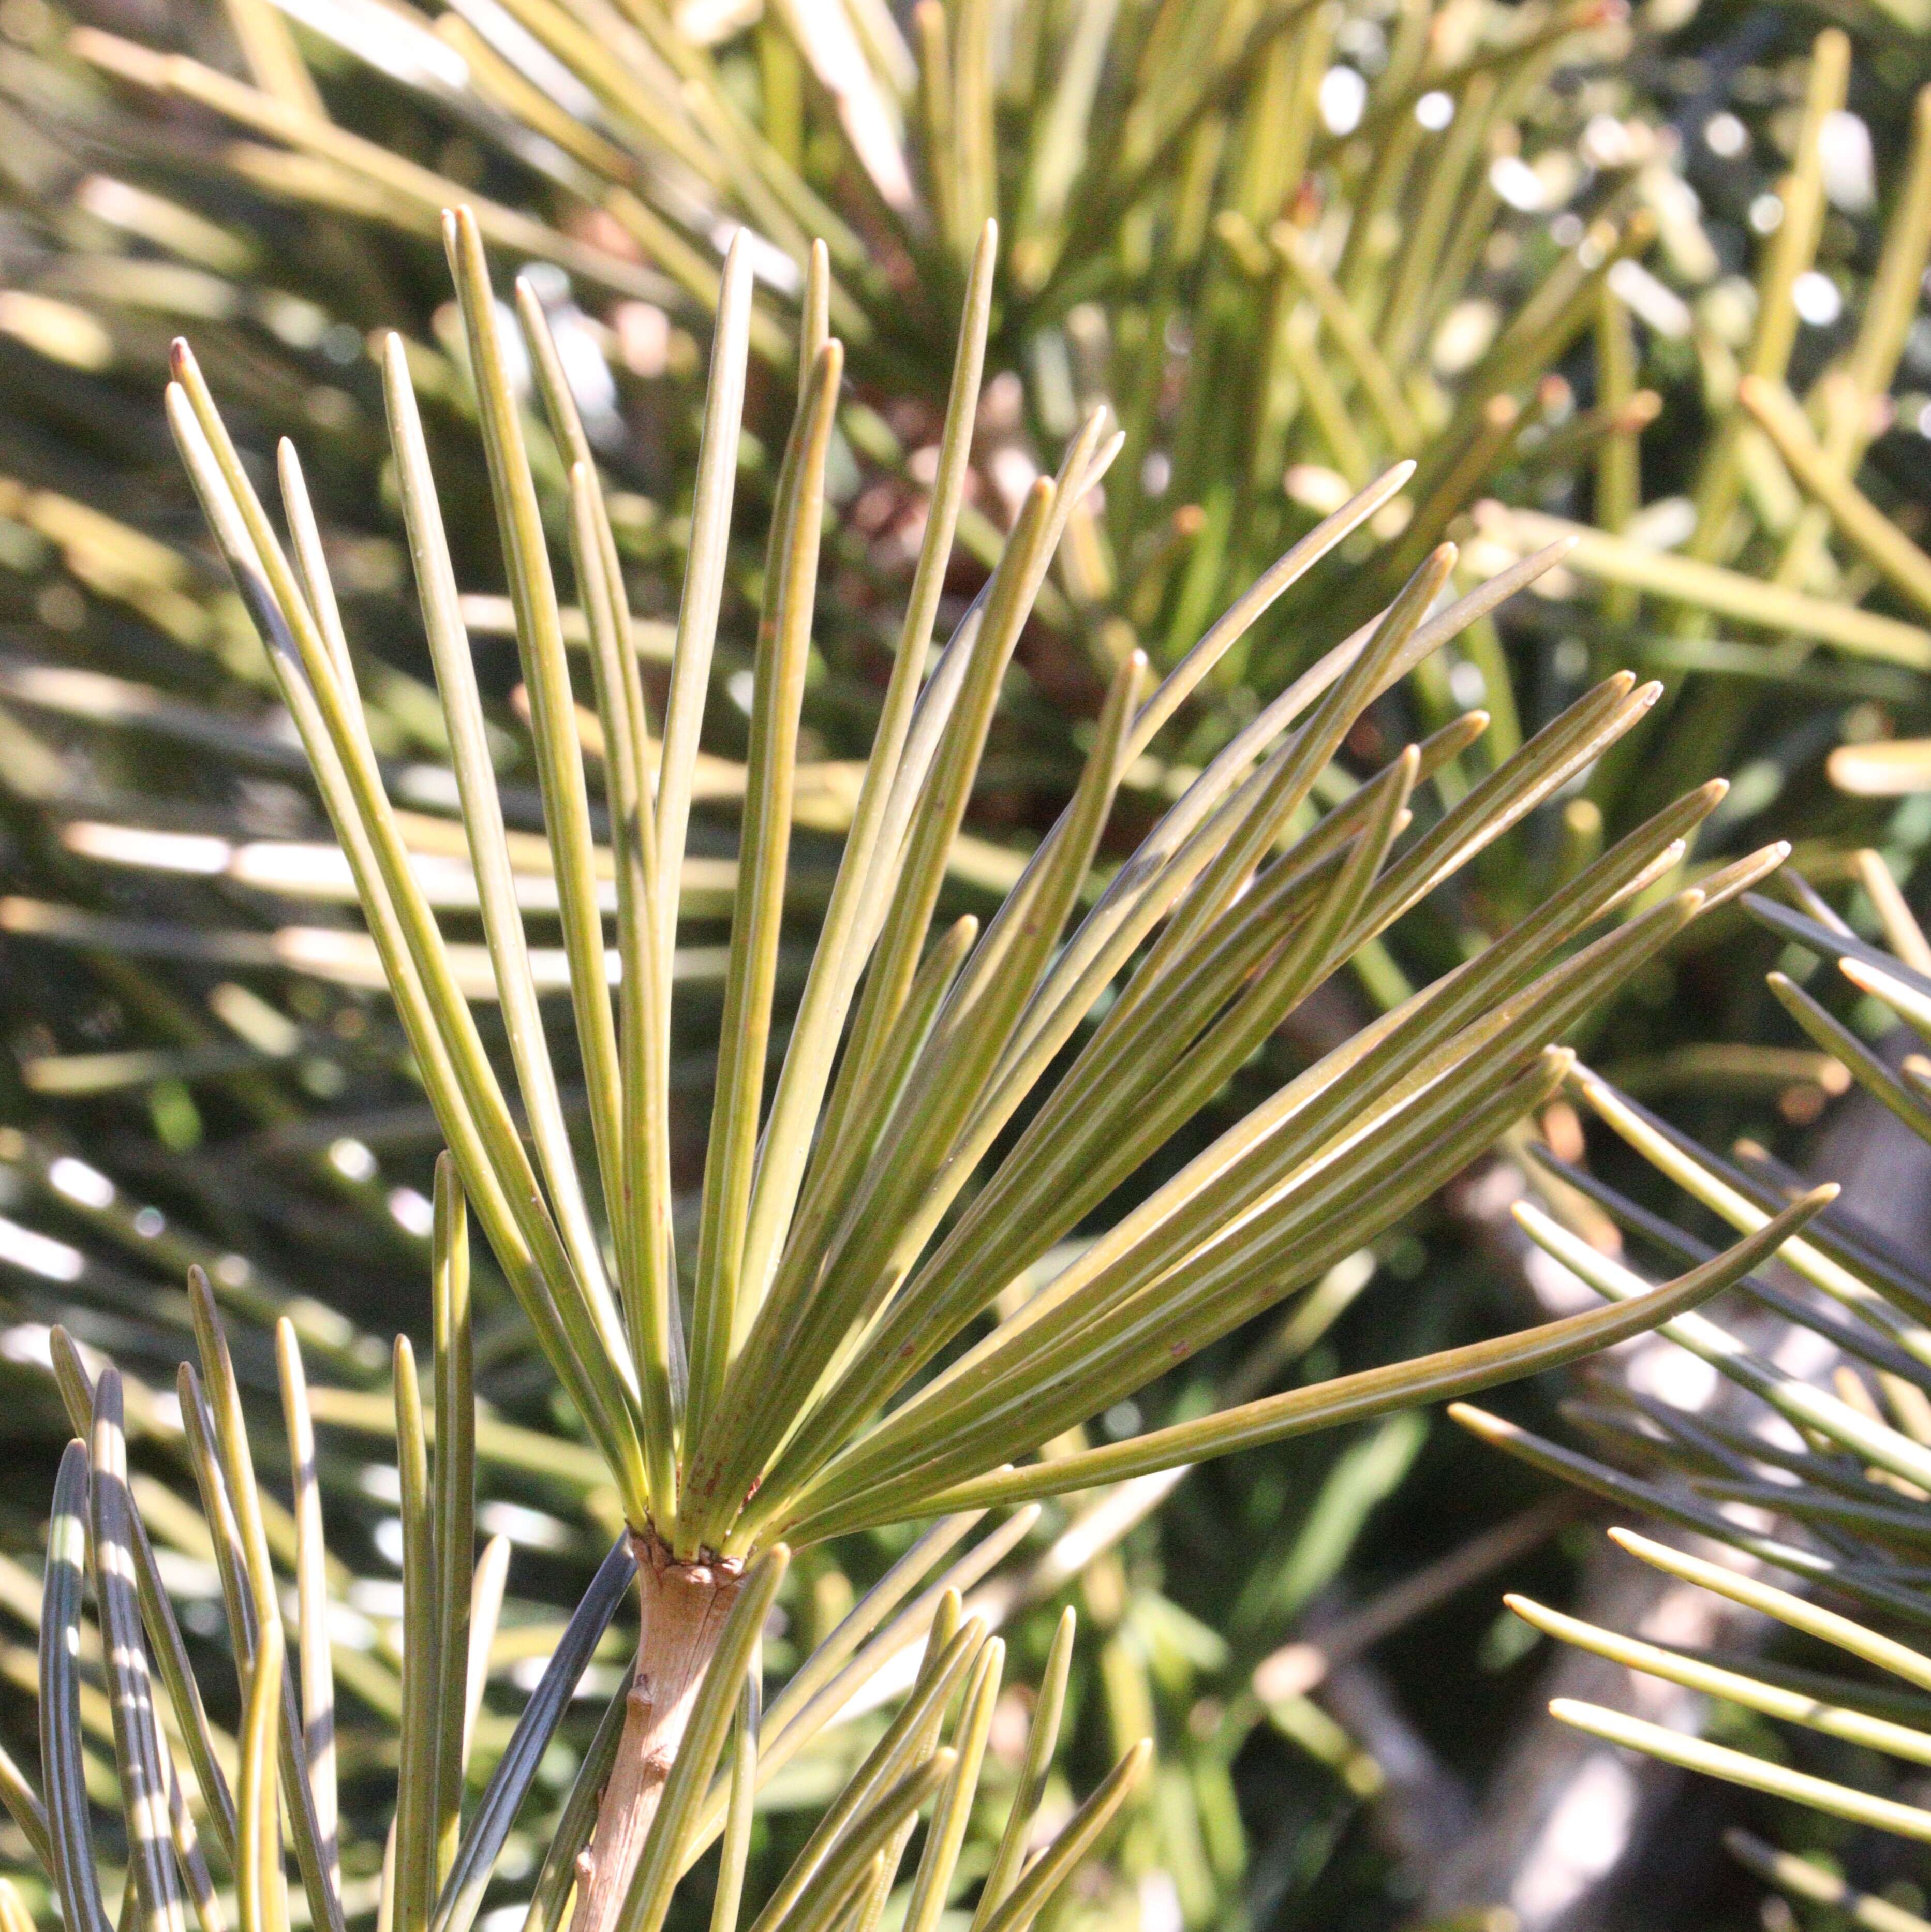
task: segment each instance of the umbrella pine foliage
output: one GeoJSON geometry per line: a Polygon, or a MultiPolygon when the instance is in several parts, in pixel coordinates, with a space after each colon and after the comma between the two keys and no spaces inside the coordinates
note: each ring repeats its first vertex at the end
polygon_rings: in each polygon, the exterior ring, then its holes
{"type": "MultiPolygon", "coordinates": [[[[499,303],[484,245],[504,238],[500,209],[463,207],[441,218],[526,700],[562,982],[540,974],[410,358],[397,337],[382,352],[388,442],[481,944],[460,950],[445,934],[359,688],[352,645],[298,457],[279,452],[280,530],[186,343],[178,343],[167,421],[286,706],[352,879],[415,1072],[448,1148],[433,1205],[433,1362],[394,1360],[403,1640],[394,1684],[397,1790],[376,1905],[382,1932],[466,1932],[578,1675],[633,1585],[641,1606],[628,1686],[612,1700],[553,1834],[529,1906],[532,1932],[653,1932],[714,1842],[713,1924],[727,1932],[873,1923],[925,1816],[907,1922],[928,1928],[947,1906],[1003,1665],[998,1642],[930,1572],[985,1511],[1150,1474],[1573,1360],[1688,1311],[1743,1276],[1819,1210],[1807,1196],[1655,1291],[1528,1331],[1240,1402],[1104,1447],[1068,1448],[1069,1432],[1322,1277],[1556,1093],[1573,1066],[1562,1034],[1706,911],[1775,868],[1774,846],[1684,883],[1689,844],[1723,794],[1720,784],[1667,803],[1458,964],[1220,1126],[1183,1161],[1162,1156],[1326,982],[1517,823],[1590,770],[1659,693],[1618,672],[1470,776],[1460,763],[1489,722],[1458,712],[1357,781],[1341,762],[1377,702],[1570,548],[1567,538],[1483,583],[1457,584],[1456,548],[1411,524],[1370,568],[1346,562],[1348,544],[1415,478],[1414,464],[1368,481],[1267,568],[1155,682],[1137,650],[1122,652],[1057,822],[982,927],[940,916],[943,889],[1009,668],[1063,537],[1099,492],[1131,434],[1096,410],[1015,512],[983,589],[942,644],[941,596],[964,512],[993,304],[998,232],[982,206],[948,206],[961,321],[922,532],[870,750],[789,1026],[776,1024],[802,740],[850,303],[849,236],[809,249],[797,346],[797,404],[774,485],[745,700],[749,724],[715,1076],[694,1223],[675,1214],[670,1070],[680,900],[740,467],[747,370],[769,320],[757,308],[751,242],[730,246],[715,288],[716,324],[681,600],[658,716],[641,664],[610,505],[543,302],[529,282],[499,303]],[[472,1808],[465,1802],[493,1586],[475,1568],[472,1218],[612,1486],[625,1526],[472,1808]],[[1347,616],[1307,668],[1138,824],[1120,808],[1135,761],[1183,728],[1208,682],[1276,601],[1315,589],[1347,616]],[[745,1886],[754,1798],[918,1621],[925,1660],[896,1717],[761,1900],[745,1886]],[[836,1537],[929,1522],[913,1552],[765,1703],[759,1636],[793,1553],[836,1537]],[[562,483],[568,557],[552,556],[538,470],[562,483]],[[1069,1235],[1100,1228],[1028,1294],[1014,1294],[1069,1235]],[[588,704],[579,700],[565,608],[587,646],[588,704]],[[472,1006],[497,1006],[505,1052],[493,1059],[472,1006]],[[513,358],[530,370],[540,419],[516,395],[513,358]],[[581,1078],[585,1123],[565,1108],[565,1081],[581,1078]],[[1135,1180],[1138,1204],[1108,1220],[1116,1193],[1135,1180]]],[[[91,1588],[112,1712],[113,1791],[127,1827],[126,1918],[219,1932],[232,1878],[244,1932],[288,1923],[285,1834],[310,1924],[349,1917],[335,1753],[323,1504],[314,1475],[308,1345],[287,1322],[277,1336],[295,1480],[292,1616],[277,1576],[234,1370],[211,1287],[190,1285],[199,1358],[178,1394],[190,1461],[219,1569],[242,1722],[232,1755],[212,1733],[127,1478],[119,1376],[55,1336],[55,1365],[72,1423],[58,1484],[42,1622],[43,1796],[10,1770],[4,1787],[70,1926],[106,1924],[92,1829],[78,1663],[91,1588]]],[[[1130,1750],[1043,1850],[1030,1848],[1069,1632],[1048,1661],[1022,1790],[974,1910],[981,1932],[1019,1932],[1071,1876],[1146,1755],[1130,1750]]],[[[824,212],[776,182],[767,212],[796,226],[824,212]]]]}

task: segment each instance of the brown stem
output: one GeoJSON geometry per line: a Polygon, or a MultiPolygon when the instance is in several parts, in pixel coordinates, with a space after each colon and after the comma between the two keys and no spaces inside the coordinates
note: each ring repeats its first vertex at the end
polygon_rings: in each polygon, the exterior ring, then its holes
{"type": "Polygon", "coordinates": [[[621,1910],[666,1780],[679,1751],[696,1694],[742,1582],[742,1568],[735,1563],[680,1563],[652,1534],[631,1538],[638,1567],[640,1616],[637,1664],[614,1764],[602,1796],[589,1844],[578,1859],[577,1901],[571,1932],[611,1932],[621,1910]]]}

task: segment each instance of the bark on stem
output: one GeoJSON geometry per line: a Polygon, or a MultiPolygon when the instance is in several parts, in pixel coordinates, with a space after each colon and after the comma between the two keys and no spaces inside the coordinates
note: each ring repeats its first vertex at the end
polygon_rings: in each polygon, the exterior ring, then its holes
{"type": "Polygon", "coordinates": [[[610,1932],[619,1917],[666,1780],[679,1752],[695,1696],[744,1578],[742,1566],[732,1562],[680,1563],[654,1535],[632,1536],[641,1600],[637,1671],[629,1693],[616,1758],[602,1796],[589,1844],[578,1859],[577,1900],[571,1932],[610,1932]]]}

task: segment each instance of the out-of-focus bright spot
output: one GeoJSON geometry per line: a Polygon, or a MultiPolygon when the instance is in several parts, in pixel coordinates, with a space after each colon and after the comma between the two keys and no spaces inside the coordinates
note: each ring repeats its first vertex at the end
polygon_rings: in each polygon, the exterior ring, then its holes
{"type": "Polygon", "coordinates": [[[1405,495],[1395,497],[1381,506],[1369,520],[1367,528],[1378,542],[1391,542],[1404,532],[1414,516],[1413,500],[1405,495]]]}
{"type": "Polygon", "coordinates": [[[1156,499],[1164,496],[1171,482],[1172,464],[1170,458],[1165,451],[1154,451],[1148,455],[1142,466],[1142,483],[1145,493],[1150,497],[1156,499]]]}
{"type": "Polygon", "coordinates": [[[1675,496],[1656,499],[1632,518],[1622,533],[1627,541],[1657,551],[1673,550],[1689,540],[1696,529],[1696,514],[1693,501],[1687,496],[1675,496]]]}
{"type": "MultiPolygon", "coordinates": [[[[399,1620],[404,1613],[403,1589],[400,1580],[358,1576],[349,1582],[347,1594],[349,1606],[364,1616],[386,1622],[399,1620]]],[[[400,1564],[401,1526],[399,1519],[391,1518],[377,1525],[373,1538],[381,1548],[385,1530],[392,1532],[397,1555],[395,1560],[400,1564]]]]}
{"type": "Polygon", "coordinates": [[[1750,146],[1750,134],[1744,123],[1733,113],[1723,112],[1713,116],[1704,127],[1704,138],[1711,151],[1723,159],[1735,159],[1744,154],[1750,146]]]}
{"type": "Polygon", "coordinates": [[[393,1218],[406,1232],[418,1238],[427,1238],[433,1228],[433,1208],[432,1202],[419,1191],[408,1186],[398,1186],[388,1196],[388,1206],[393,1218]]]}
{"type": "Polygon", "coordinates": [[[1551,1312],[1562,1316],[1598,1305],[1600,1299],[1581,1277],[1553,1256],[1539,1249],[1531,1251],[1523,1259],[1523,1271],[1540,1305],[1551,1312]]]}
{"type": "MultiPolygon", "coordinates": [[[[460,809],[460,795],[454,772],[447,767],[411,764],[398,774],[394,784],[398,800],[440,811],[454,812],[460,809]]],[[[507,628],[502,634],[511,634],[514,627],[508,599],[466,594],[459,602],[459,613],[472,632],[487,628],[485,621],[501,613],[507,628]]],[[[568,616],[563,620],[565,641],[571,640],[573,626],[568,616]]]]}
{"type": "MultiPolygon", "coordinates": [[[[1583,170],[1577,156],[1565,146],[1552,146],[1537,156],[1531,166],[1540,187],[1540,208],[1552,211],[1562,208],[1571,201],[1583,183],[1583,170]]],[[[1584,266],[1594,266],[1594,260],[1584,266]]]]}
{"type": "Polygon", "coordinates": [[[781,250],[753,230],[742,228],[727,217],[715,222],[712,230],[712,242],[721,256],[734,238],[742,235],[754,279],[787,296],[796,296],[802,287],[802,279],[798,265],[781,250]]]}
{"type": "Polygon", "coordinates": [[[95,174],[83,179],[73,193],[73,202],[88,213],[145,242],[160,241],[170,249],[226,274],[245,274],[251,264],[252,250],[247,243],[179,204],[112,177],[95,174]]]}
{"type": "Polygon", "coordinates": [[[1651,272],[1632,259],[1625,259],[1612,266],[1606,280],[1610,290],[1639,318],[1660,334],[1674,340],[1687,338],[1693,328],[1693,316],[1687,304],[1651,272]]]}
{"type": "Polygon", "coordinates": [[[1583,239],[1586,230],[1582,218],[1572,210],[1565,210],[1554,218],[1549,224],[1550,238],[1558,247],[1566,250],[1575,248],[1583,239]]]}
{"type": "Polygon", "coordinates": [[[1717,1371],[1705,1361],[1669,1342],[1648,1342],[1636,1348],[1625,1369],[1630,1386],[1674,1408],[1695,1413],[1707,1408],[1716,1394],[1722,1380],[1717,1371]]]}
{"type": "Polygon", "coordinates": [[[496,326],[508,386],[519,400],[527,400],[533,392],[533,373],[519,320],[513,309],[499,298],[493,304],[496,326]]]}
{"type": "Polygon", "coordinates": [[[469,82],[469,67],[457,51],[424,27],[394,16],[390,10],[366,2],[316,4],[316,0],[292,0],[285,10],[309,28],[405,86],[448,92],[465,88],[469,82]]]}
{"type": "Polygon", "coordinates": [[[1182,1932],[1186,1923],[1183,1906],[1176,1882],[1168,1871],[1156,1868],[1141,1877],[1136,1890],[1140,1932],[1182,1932]]]}
{"type": "MultiPolygon", "coordinates": [[[[623,1673],[616,1665],[592,1663],[586,1666],[571,1693],[574,1700],[607,1700],[615,1694],[623,1681],[623,1673]]],[[[524,1658],[514,1661],[505,1674],[510,1683],[515,1688],[527,1692],[534,1691],[552,1660],[547,1658],[524,1658]]]]}
{"type": "Polygon", "coordinates": [[[1291,501],[1322,516],[1330,514],[1347,501],[1353,492],[1345,478],[1333,470],[1315,464],[1297,464],[1289,466],[1284,478],[1284,489],[1291,501]]]}
{"type": "Polygon", "coordinates": [[[51,1329],[40,1324],[18,1324],[0,1330],[0,1358],[43,1369],[52,1368],[51,1329]]]}
{"type": "Polygon", "coordinates": [[[110,368],[115,359],[114,340],[108,328],[91,314],[67,304],[24,290],[0,290],[0,330],[48,359],[89,373],[98,373],[110,368]]]}
{"type": "Polygon", "coordinates": [[[581,310],[572,305],[560,308],[552,318],[553,337],[567,380],[580,408],[599,416],[614,411],[618,400],[616,385],[608,364],[581,310]]]}
{"type": "MultiPolygon", "coordinates": [[[[227,868],[228,877],[251,887],[298,899],[352,904],[357,891],[346,854],[334,844],[260,840],[235,848],[227,868]]],[[[474,870],[467,861],[448,854],[411,854],[409,864],[431,905],[461,910],[475,909],[478,899],[474,870]]],[[[512,874],[518,905],[526,911],[554,912],[558,903],[554,878],[547,874],[516,872],[512,874]]],[[[600,902],[607,913],[616,905],[614,882],[601,881],[598,888],[600,902]]]]}
{"type": "Polygon", "coordinates": [[[1583,159],[1596,168],[1617,169],[1630,166],[1637,159],[1636,145],[1628,125],[1613,114],[1597,113],[1586,124],[1579,146],[1583,159]]]}
{"type": "Polygon", "coordinates": [[[223,1591],[219,1570],[213,1562],[193,1558],[160,1545],[153,1550],[154,1562],[162,1582],[171,1597],[206,1601],[218,1601],[223,1591]]]}
{"type": "Polygon", "coordinates": [[[1488,694],[1486,680],[1478,667],[1465,660],[1454,663],[1449,674],[1450,692],[1456,702],[1467,710],[1480,706],[1488,694]]]}
{"type": "Polygon", "coordinates": [[[178,1394],[175,1389],[157,1389],[151,1391],[148,1399],[149,1424],[151,1429],[177,1436],[184,1432],[184,1420],[178,1394]]]}
{"type": "Polygon", "coordinates": [[[1546,188],[1541,176],[1518,155],[1506,155],[1498,158],[1489,169],[1489,184],[1500,198],[1510,206],[1525,213],[1537,211],[1545,205],[1546,188]]]}
{"type": "Polygon", "coordinates": [[[1812,326],[1828,327],[1836,322],[1843,312],[1843,298],[1835,284],[1822,272],[1813,269],[1798,276],[1792,286],[1792,300],[1801,318],[1812,326]]]}
{"type": "Polygon", "coordinates": [[[662,376],[669,365],[670,320],[663,309],[645,303],[633,302],[619,304],[613,312],[620,356],[629,372],[646,380],[662,376]]]}
{"type": "Polygon", "coordinates": [[[133,1226],[136,1234],[144,1239],[156,1239],[166,1228],[166,1217],[158,1208],[149,1205],[141,1208],[133,1216],[133,1226]]]}
{"type": "Polygon", "coordinates": [[[541,1682],[550,1660],[547,1657],[517,1658],[509,1666],[505,1675],[513,1686],[527,1693],[533,1691],[541,1682]]]}
{"type": "Polygon", "coordinates": [[[1453,121],[1456,106],[1453,96],[1445,91],[1437,89],[1426,92],[1416,102],[1414,113],[1416,120],[1424,128],[1433,132],[1446,129],[1453,121]]]}
{"type": "Polygon", "coordinates": [[[1015,444],[1007,444],[994,452],[988,464],[988,472],[999,494],[1015,514],[1039,474],[1039,467],[1026,451],[1015,444]]]}
{"type": "Polygon", "coordinates": [[[1826,116],[1819,130],[1819,153],[1824,187],[1831,204],[1852,215],[1868,212],[1876,202],[1874,155],[1871,136],[1867,124],[1855,113],[1839,110],[1826,116]]]}
{"type": "Polygon", "coordinates": [[[1456,302],[1444,317],[1431,344],[1431,358],[1437,370],[1445,376],[1459,375],[1473,366],[1492,343],[1500,326],[1500,313],[1494,303],[1482,298],[1471,298],[1456,302]]]}
{"type": "Polygon", "coordinates": [[[403,1528],[400,1517],[382,1518],[374,1525],[371,1534],[371,1541],[378,1554],[388,1563],[400,1569],[404,1560],[403,1528]]]}
{"type": "Polygon", "coordinates": [[[497,0],[465,0],[464,16],[524,78],[548,94],[565,112],[577,119],[595,122],[600,118],[595,94],[578,79],[574,70],[550,53],[544,43],[529,31],[497,0]]]}
{"type": "Polygon", "coordinates": [[[1784,1373],[1800,1380],[1811,1380],[1822,1376],[1841,1359],[1833,1342],[1814,1330],[1791,1324],[1768,1352],[1773,1364],[1784,1373]]]}
{"type": "Polygon", "coordinates": [[[1775,760],[1758,758],[1743,764],[1732,775],[1730,787],[1714,816],[1721,822],[1733,823],[1750,818],[1768,808],[1780,794],[1786,778],[1783,769],[1775,760]]]}
{"type": "Polygon", "coordinates": [[[72,1156],[61,1156],[50,1164],[47,1174],[48,1184],[59,1194],[82,1206],[103,1210],[113,1204],[118,1193],[114,1184],[108,1177],[85,1162],[72,1156]]]}
{"type": "Polygon", "coordinates": [[[70,851],[97,861],[149,869],[203,875],[219,874],[227,867],[232,849],[228,840],[214,836],[178,833],[92,821],[76,820],[63,828],[61,841],[70,851]]]}
{"type": "Polygon", "coordinates": [[[217,1017],[248,1045],[271,1057],[286,1058],[295,1053],[302,1042],[300,1027],[249,988],[231,981],[218,984],[208,995],[208,1004],[217,1017]]]}
{"type": "Polygon", "coordinates": [[[358,1651],[367,1652],[375,1648],[378,1634],[376,1627],[367,1615],[345,1602],[331,1601],[326,1605],[328,1630],[331,1642],[342,1643],[358,1651]]]}
{"type": "Polygon", "coordinates": [[[1636,176],[1640,194],[1657,218],[1661,259],[1681,285],[1699,287],[1715,280],[1721,272],[1722,261],[1704,225],[1701,200],[1688,180],[1663,167],[1646,167],[1636,176]]]}
{"type": "Polygon", "coordinates": [[[265,326],[289,346],[306,352],[314,350],[323,341],[331,327],[326,312],[318,305],[283,293],[264,293],[258,312],[265,326]]]}
{"type": "Polygon", "coordinates": [[[1750,204],[1747,217],[1751,228],[1759,234],[1768,236],[1781,226],[1784,214],[1784,206],[1780,196],[1773,192],[1767,191],[1756,196],[1750,204]]]}
{"type": "Polygon", "coordinates": [[[1362,75],[1352,68],[1339,65],[1330,68],[1324,76],[1318,92],[1318,104],[1324,122],[1330,133],[1338,136],[1349,134],[1359,125],[1365,110],[1368,92],[1367,84],[1362,75]]]}
{"type": "Polygon", "coordinates": [[[240,848],[235,854],[232,874],[240,884],[296,896],[345,896],[354,893],[353,879],[346,856],[339,847],[325,842],[254,842],[240,848]]]}
{"type": "Polygon", "coordinates": [[[1920,409],[1917,415],[1915,425],[1919,434],[1928,439],[1931,439],[1931,400],[1927,400],[1920,409]]]}
{"type": "Polygon", "coordinates": [[[1386,70],[1389,50],[1387,36],[1379,22],[1362,14],[1351,13],[1339,22],[1334,31],[1333,44],[1336,56],[1354,64],[1365,74],[1375,76],[1386,70]]]}
{"type": "Polygon", "coordinates": [[[526,1547],[555,1551],[568,1549],[573,1540],[569,1527],[553,1515],[520,1504],[496,1498],[478,1506],[476,1516],[477,1526],[486,1534],[502,1536],[512,1544],[526,1547]]]}
{"type": "Polygon", "coordinates": [[[401,1495],[400,1471],[396,1465],[372,1463],[362,1466],[356,1472],[355,1484],[364,1494],[379,1502],[399,1504],[401,1495]]]}
{"type": "Polygon", "coordinates": [[[1531,1924],[1546,1923],[1555,1918],[1617,1864],[1627,1845],[1636,1810],[1636,1792],[1633,1775],[1614,1756],[1612,1746],[1587,1759],[1558,1798],[1535,1844],[1519,1868],[1508,1903],[1531,1924]]]}
{"type": "Polygon", "coordinates": [[[1729,275],[1705,290],[1696,304],[1698,325],[1725,346],[1741,352],[1753,338],[1759,304],[1758,294],[1753,285],[1742,275],[1729,275]]]}
{"type": "Polygon", "coordinates": [[[377,1172],[377,1164],[373,1152],[361,1141],[346,1136],[333,1142],[328,1150],[328,1160],[337,1172],[352,1182],[365,1182],[373,1178],[377,1172]]]}
{"type": "Polygon", "coordinates": [[[81,1252],[69,1245],[25,1228],[4,1217],[0,1217],[0,1263],[8,1264],[48,1280],[66,1283],[77,1280],[85,1270],[85,1259],[81,1252]]]}

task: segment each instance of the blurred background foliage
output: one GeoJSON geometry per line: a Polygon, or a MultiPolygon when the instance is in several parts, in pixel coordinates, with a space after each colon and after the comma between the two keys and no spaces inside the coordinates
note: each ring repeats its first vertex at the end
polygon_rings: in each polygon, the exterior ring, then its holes
{"type": "MultiPolygon", "coordinates": [[[[505,266],[547,262],[542,295],[606,480],[646,658],[661,651],[681,571],[721,244],[740,222],[761,238],[742,490],[692,857],[682,973],[718,980],[761,531],[793,388],[805,245],[831,251],[831,319],[848,348],[799,808],[802,932],[829,880],[918,538],[970,238],[988,214],[1004,257],[963,548],[948,622],[982,581],[1014,505],[1101,402],[1127,436],[1102,506],[1076,516],[1003,708],[955,861],[958,910],[1015,876],[1077,770],[1112,668],[1135,644],[1170,662],[1294,536],[1399,458],[1413,478],[1372,533],[1272,613],[1189,708],[1174,764],[1195,766],[1444,534],[1471,576],[1573,524],[1591,526],[1568,566],[1409,682],[1349,748],[1356,764],[1477,704],[1494,715],[1461,783],[1624,663],[1669,687],[1655,721],[1299,1013],[1235,1088],[1301,1063],[1506,922],[1675,789],[1725,770],[1737,780],[1692,865],[1792,838],[1807,876],[1875,931],[1931,837],[1931,570],[1897,555],[1931,513],[1931,16],[1915,0],[0,0],[0,1731],[23,1753],[45,1500],[67,1427],[47,1371],[46,1323],[64,1318],[127,1372],[144,1505],[182,1486],[177,1409],[191,1260],[205,1264],[237,1331],[236,1354],[271,1438],[276,1412],[266,1322],[288,1312],[309,1350],[361,1759],[391,1750],[396,1478],[384,1442],[388,1336],[424,1330],[433,1131],[324,823],[238,608],[200,537],[157,406],[169,339],[189,332],[251,456],[301,444],[391,789],[458,937],[474,936],[398,516],[383,463],[376,332],[408,343],[499,730],[505,807],[538,825],[500,566],[435,232],[437,210],[469,200],[505,266]]],[[[1143,1730],[1158,1769],[1066,1922],[1171,1928],[1744,1923],[1760,1888],[1724,1858],[1708,1790],[1621,1798],[1553,1754],[1525,1627],[1497,1612],[1502,1579],[1548,1600],[1599,1604],[1606,1584],[1576,1507],[1428,1418],[1288,1446],[1054,1512],[986,1586],[1035,1680],[1059,1607],[1082,1612],[1067,1717],[1081,1790],[1143,1730]]],[[[1234,1338],[1110,1420],[1120,1434],[1205,1404],[1519,1322],[1561,1294],[1507,1216],[1530,1184],[1511,1148],[1350,1262],[1279,1332],[1234,1338]]],[[[1721,914],[1583,1043],[1597,1066],[1711,1145],[1750,1136],[1796,1166],[1849,1082],[1762,986],[1777,943],[1721,914]]],[[[526,1686],[613,1529],[612,1503],[486,1268],[478,1388],[494,1420],[482,1439],[486,1529],[514,1547],[497,1669],[526,1686]]],[[[787,1585],[784,1636],[820,1637],[894,1553],[880,1538],[810,1552],[787,1585]]],[[[694,1163],[709,1109],[710,1041],[691,1023],[675,1070],[694,1163]]],[[[217,1626],[192,1517],[180,1517],[177,1580],[217,1626]]],[[[554,892],[535,843],[517,856],[544,944],[554,892]]],[[[801,1762],[790,1803],[830,1788],[844,1758],[801,1762]]],[[[1545,1136],[1571,1160],[1594,1146],[1566,1105],[1545,1136]]],[[[1176,773],[1150,758],[1131,776],[1148,814],[1176,773]]],[[[796,1845],[793,1812],[774,1811],[760,1854],[796,1845]]]]}

